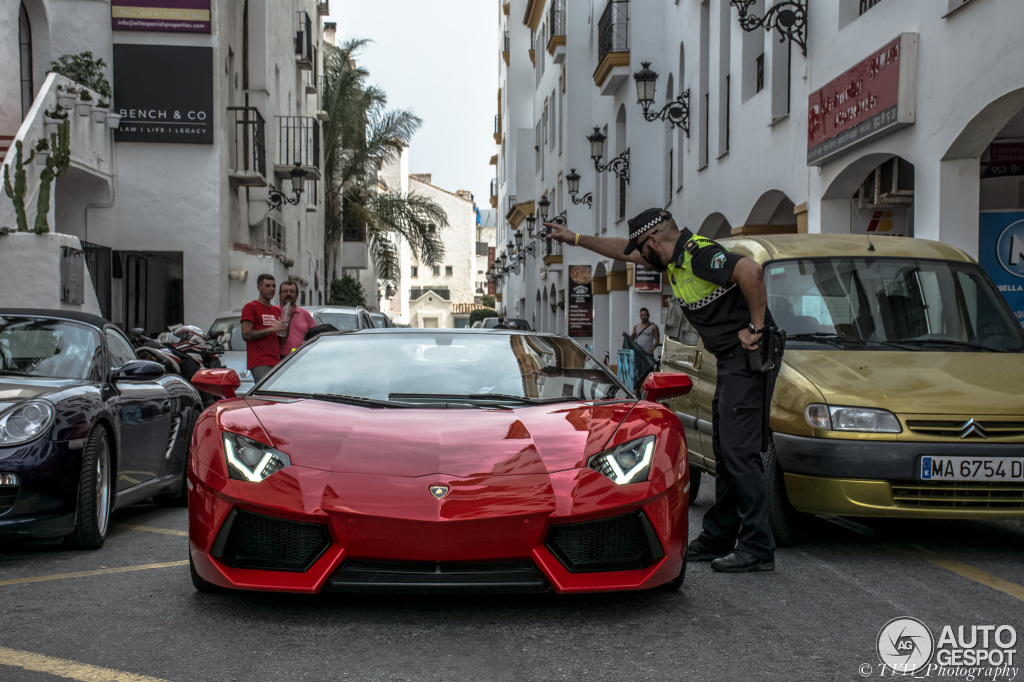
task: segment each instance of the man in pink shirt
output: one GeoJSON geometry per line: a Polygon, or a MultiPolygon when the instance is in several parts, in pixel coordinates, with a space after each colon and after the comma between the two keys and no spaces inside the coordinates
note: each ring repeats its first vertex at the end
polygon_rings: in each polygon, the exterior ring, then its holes
{"type": "Polygon", "coordinates": [[[287,337],[281,338],[280,352],[282,359],[303,343],[307,331],[316,325],[310,313],[306,310],[297,306],[299,291],[298,284],[288,279],[279,286],[279,299],[281,308],[290,303],[295,309],[289,324],[287,337]]]}

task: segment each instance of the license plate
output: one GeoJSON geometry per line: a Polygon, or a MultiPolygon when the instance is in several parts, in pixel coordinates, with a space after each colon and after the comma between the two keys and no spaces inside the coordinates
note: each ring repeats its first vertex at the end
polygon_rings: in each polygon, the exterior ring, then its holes
{"type": "Polygon", "coordinates": [[[964,480],[1024,482],[1024,459],[1011,457],[930,456],[924,456],[921,460],[920,476],[922,480],[964,480]]]}

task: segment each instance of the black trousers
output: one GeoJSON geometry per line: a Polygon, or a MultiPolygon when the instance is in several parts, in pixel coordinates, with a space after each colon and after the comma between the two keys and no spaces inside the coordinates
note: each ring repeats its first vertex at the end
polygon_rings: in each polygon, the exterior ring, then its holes
{"type": "Polygon", "coordinates": [[[716,389],[713,401],[713,450],[716,460],[716,498],[714,504],[703,517],[702,543],[715,548],[735,548],[765,560],[773,560],[775,545],[768,519],[766,490],[761,455],[765,393],[768,388],[768,375],[748,369],[746,351],[739,351],[731,356],[719,358],[716,389]]]}

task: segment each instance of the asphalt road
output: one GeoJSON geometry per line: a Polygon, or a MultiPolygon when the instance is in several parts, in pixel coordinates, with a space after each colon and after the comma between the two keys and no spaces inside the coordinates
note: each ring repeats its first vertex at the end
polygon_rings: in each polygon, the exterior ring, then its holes
{"type": "MultiPolygon", "coordinates": [[[[972,626],[1003,625],[999,654],[1014,650],[1013,671],[975,670],[975,679],[1024,679],[1024,664],[1015,657],[1024,647],[1024,523],[1023,521],[936,522],[820,520],[809,543],[778,552],[775,573],[718,575],[706,564],[690,564],[684,586],[679,593],[631,593],[585,596],[381,597],[200,594],[192,589],[187,565],[186,510],[141,505],[116,513],[107,543],[97,552],[72,552],[53,546],[0,545],[0,682],[36,682],[68,679],[92,682],[205,681],[458,680],[855,680],[881,678],[883,671],[875,648],[880,631],[892,618],[913,617],[926,624],[938,644],[944,625],[974,633],[972,626]]],[[[695,536],[712,492],[708,484],[691,512],[691,537],[695,536]]],[[[924,668],[919,678],[969,680],[968,674],[924,668]]],[[[945,656],[958,655],[946,641],[945,656]]]]}

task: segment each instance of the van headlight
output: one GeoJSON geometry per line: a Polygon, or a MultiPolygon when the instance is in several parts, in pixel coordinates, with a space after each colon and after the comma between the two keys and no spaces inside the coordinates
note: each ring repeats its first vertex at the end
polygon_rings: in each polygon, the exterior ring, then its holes
{"type": "Polygon", "coordinates": [[[254,440],[232,433],[224,432],[223,437],[224,452],[231,479],[259,482],[273,474],[291,465],[290,457],[283,452],[254,440]]]}
{"type": "Polygon", "coordinates": [[[0,445],[11,445],[23,443],[31,440],[45,432],[54,421],[55,409],[49,402],[41,400],[31,400],[19,404],[0,415],[0,445]]]}
{"type": "Polygon", "coordinates": [[[882,409],[861,407],[833,406],[818,404],[810,404],[805,411],[806,421],[813,427],[827,430],[865,432],[872,433],[900,433],[902,429],[899,421],[893,413],[882,409]]]}
{"type": "Polygon", "coordinates": [[[656,437],[652,435],[619,445],[592,456],[588,461],[588,467],[603,474],[618,484],[623,484],[647,481],[655,449],[656,437]]]}

